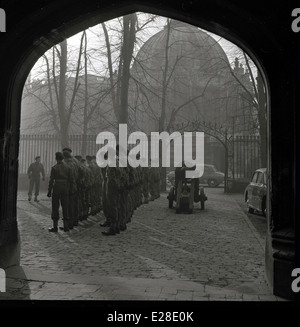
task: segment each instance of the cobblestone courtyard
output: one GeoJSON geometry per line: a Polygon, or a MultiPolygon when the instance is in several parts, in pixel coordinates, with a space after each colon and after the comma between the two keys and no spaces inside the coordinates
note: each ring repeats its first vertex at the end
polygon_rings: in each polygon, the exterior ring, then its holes
{"type": "Polygon", "coordinates": [[[204,212],[197,203],[193,214],[175,214],[175,209],[168,209],[167,194],[162,194],[160,198],[137,209],[127,230],[115,236],[105,236],[100,233],[105,229],[98,224],[105,219],[102,213],[89,218],[69,232],[49,233],[51,205],[45,194],[41,194],[41,202],[27,202],[26,192],[19,193],[17,205],[19,226],[21,241],[21,266],[7,269],[7,293],[0,293],[0,299],[32,299],[125,300],[189,300],[272,301],[280,300],[271,294],[264,275],[264,246],[265,242],[262,217],[257,217],[260,221],[260,228],[254,226],[246,213],[241,194],[236,195],[224,194],[223,188],[205,188],[208,198],[204,212]]]}

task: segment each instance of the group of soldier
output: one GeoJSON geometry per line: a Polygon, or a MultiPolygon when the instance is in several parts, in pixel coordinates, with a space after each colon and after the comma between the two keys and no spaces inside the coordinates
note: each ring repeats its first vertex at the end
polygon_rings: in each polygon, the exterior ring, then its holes
{"type": "Polygon", "coordinates": [[[102,210],[106,219],[100,226],[108,228],[101,232],[105,235],[115,235],[127,229],[127,224],[130,222],[134,212],[140,205],[156,199],[160,197],[160,175],[158,167],[144,167],[138,166],[135,168],[128,164],[127,167],[120,167],[119,162],[119,150],[118,145],[114,154],[116,162],[116,167],[111,167],[109,164],[102,168],[96,163],[96,156],[72,156],[72,150],[69,148],[65,148],[60,152],[56,152],[56,158],[57,164],[52,167],[50,177],[47,196],[52,198],[52,212],[51,217],[53,221],[53,227],[48,229],[51,232],[58,232],[59,208],[61,203],[63,218],[63,227],[59,228],[66,232],[78,225],[80,221],[86,220],[90,215],[94,216],[102,210]]]}

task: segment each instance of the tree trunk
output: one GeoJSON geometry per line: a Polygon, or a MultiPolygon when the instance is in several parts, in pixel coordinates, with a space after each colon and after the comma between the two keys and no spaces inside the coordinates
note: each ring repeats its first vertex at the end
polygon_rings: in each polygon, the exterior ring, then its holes
{"type": "Polygon", "coordinates": [[[137,19],[136,14],[131,14],[123,17],[123,29],[124,27],[123,36],[122,56],[121,58],[122,64],[121,85],[120,104],[119,123],[127,124],[128,120],[128,97],[130,74],[130,67],[132,59],[133,52],[136,34],[136,21],[137,19]]]}
{"type": "Polygon", "coordinates": [[[65,39],[64,41],[60,43],[60,47],[61,51],[60,56],[60,67],[59,84],[58,107],[59,114],[60,120],[60,124],[61,144],[62,148],[68,146],[69,146],[69,121],[67,120],[66,105],[66,81],[67,59],[67,42],[65,39]]]}

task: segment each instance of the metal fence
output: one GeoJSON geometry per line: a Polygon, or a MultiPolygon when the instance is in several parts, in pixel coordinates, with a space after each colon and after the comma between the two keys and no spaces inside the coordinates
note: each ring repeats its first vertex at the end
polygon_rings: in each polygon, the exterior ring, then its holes
{"type": "MultiPolygon", "coordinates": [[[[51,168],[56,162],[55,159],[55,153],[62,150],[61,147],[60,137],[57,135],[20,135],[19,156],[19,174],[25,174],[30,164],[36,160],[34,159],[37,155],[41,156],[41,162],[44,166],[46,175],[50,174],[51,168]]],[[[72,150],[72,155],[82,155],[82,149],[83,135],[69,135],[69,146],[72,150]]],[[[96,135],[87,135],[85,142],[85,148],[86,154],[91,155],[96,155],[98,147],[96,143],[96,135]]]]}
{"type": "MultiPolygon", "coordinates": [[[[26,174],[29,166],[37,155],[41,155],[41,161],[44,166],[46,175],[50,174],[51,167],[56,163],[55,158],[55,152],[62,150],[59,135],[20,135],[19,160],[19,174],[26,174]]],[[[234,178],[250,178],[254,170],[260,167],[260,140],[258,136],[236,136],[234,139],[234,178]]],[[[87,135],[83,142],[83,135],[69,135],[69,146],[72,150],[72,155],[95,155],[100,147],[96,142],[97,135],[87,135]],[[84,142],[85,154],[82,153],[83,143],[84,142]]],[[[171,163],[173,159],[172,146],[171,148],[171,163]]],[[[219,160],[222,160],[219,155],[219,160]]]]}
{"type": "Polygon", "coordinates": [[[260,141],[260,136],[236,136],[234,139],[234,157],[233,178],[251,178],[252,174],[256,169],[261,168],[260,141]]]}

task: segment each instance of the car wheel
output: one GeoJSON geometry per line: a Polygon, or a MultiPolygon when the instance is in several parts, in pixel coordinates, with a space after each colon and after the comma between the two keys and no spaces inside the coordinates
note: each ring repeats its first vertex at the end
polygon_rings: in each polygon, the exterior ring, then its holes
{"type": "Polygon", "coordinates": [[[262,215],[265,216],[266,216],[266,199],[264,198],[262,202],[262,215]]]}
{"type": "Polygon", "coordinates": [[[214,187],[218,186],[218,185],[217,181],[213,179],[209,179],[207,182],[208,186],[210,187],[214,187]]]}
{"type": "Polygon", "coordinates": [[[253,214],[254,213],[254,209],[250,207],[248,207],[248,213],[253,214]]]}

